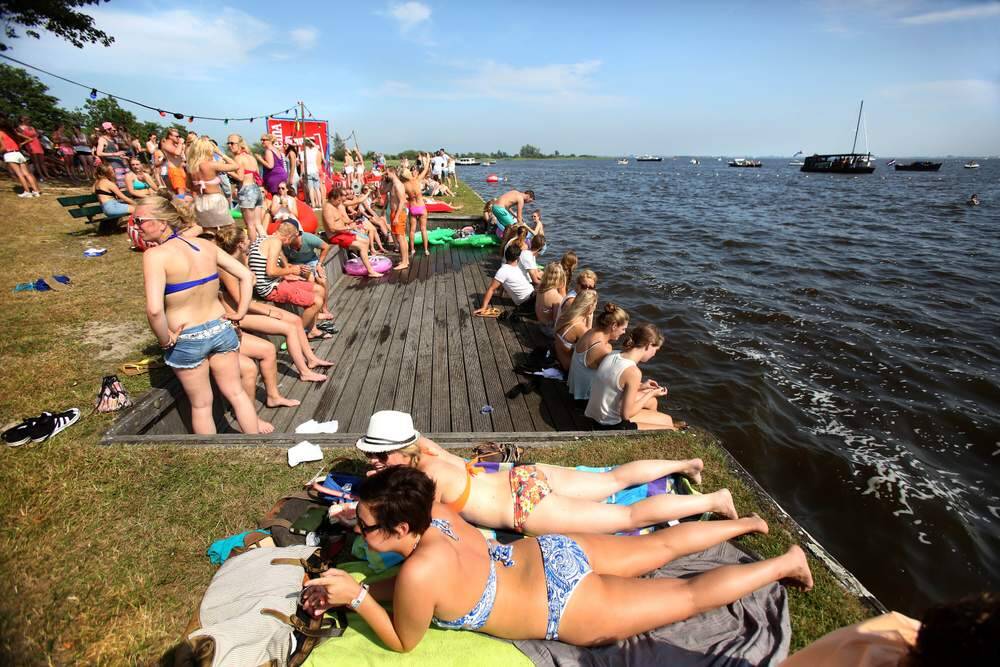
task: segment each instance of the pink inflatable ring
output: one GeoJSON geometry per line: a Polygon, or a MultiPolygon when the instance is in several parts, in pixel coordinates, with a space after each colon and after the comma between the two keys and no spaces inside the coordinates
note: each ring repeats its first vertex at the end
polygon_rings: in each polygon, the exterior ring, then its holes
{"type": "MultiPolygon", "coordinates": [[[[392,262],[389,258],[384,256],[373,255],[368,258],[372,267],[376,272],[384,274],[392,269],[392,262]]],[[[368,273],[363,264],[359,258],[353,258],[346,261],[344,267],[344,272],[353,276],[366,276],[368,273]]]]}

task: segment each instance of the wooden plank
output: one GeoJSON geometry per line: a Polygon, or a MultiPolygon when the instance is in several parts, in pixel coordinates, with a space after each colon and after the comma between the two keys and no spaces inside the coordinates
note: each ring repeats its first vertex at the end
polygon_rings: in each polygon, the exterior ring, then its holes
{"type": "Polygon", "coordinates": [[[432,358],[431,397],[432,395],[430,431],[448,431],[451,427],[451,378],[449,369],[447,308],[448,294],[454,292],[447,287],[452,279],[450,272],[449,246],[445,245],[433,247],[432,256],[434,260],[435,272],[434,282],[435,288],[435,301],[433,317],[434,335],[432,358]]]}
{"type": "Polygon", "coordinates": [[[433,375],[434,313],[436,294],[434,278],[434,259],[423,255],[419,247],[417,251],[420,260],[427,268],[422,268],[421,275],[426,275],[426,282],[423,311],[420,318],[420,333],[414,380],[415,389],[413,399],[411,413],[415,427],[419,431],[430,431],[432,398],[430,389],[433,375]]]}
{"type": "Polygon", "coordinates": [[[390,348],[382,369],[382,374],[379,383],[379,390],[372,411],[395,409],[394,403],[401,376],[401,368],[402,360],[406,346],[407,331],[418,287],[414,281],[415,273],[411,274],[408,270],[400,275],[401,302],[396,316],[396,321],[391,338],[390,348]]]}
{"type": "MultiPolygon", "coordinates": [[[[399,315],[403,293],[405,292],[406,286],[398,272],[393,272],[389,277],[390,290],[388,307],[384,320],[371,330],[371,337],[375,343],[371,358],[367,365],[351,421],[344,427],[357,432],[366,429],[370,416],[375,410],[376,399],[380,391],[388,357],[393,343],[396,339],[394,334],[399,330],[399,315]]],[[[393,382],[387,377],[386,382],[393,382]]]]}
{"type": "Polygon", "coordinates": [[[357,401],[366,380],[380,329],[384,322],[389,305],[394,284],[398,277],[393,275],[377,279],[363,279],[373,281],[375,286],[367,285],[372,294],[372,299],[376,306],[367,321],[348,339],[349,343],[354,340],[347,354],[352,359],[352,366],[345,374],[346,381],[341,385],[333,397],[331,418],[335,418],[341,423],[341,427],[346,429],[352,418],[357,401]]]}
{"type": "MultiPolygon", "coordinates": [[[[501,382],[500,370],[493,349],[494,344],[490,334],[496,332],[496,321],[488,318],[473,317],[473,327],[480,366],[483,376],[487,399],[487,403],[492,409],[490,414],[494,431],[511,431],[524,427],[513,422],[506,398],[506,391],[501,382]]],[[[464,248],[461,251],[466,260],[463,269],[466,286],[474,288],[468,297],[474,302],[481,303],[481,296],[485,291],[485,286],[480,265],[476,260],[480,251],[464,248]]]]}
{"type": "MultiPolygon", "coordinates": [[[[279,385],[287,398],[302,401],[301,405],[295,408],[261,408],[258,413],[260,418],[272,422],[276,430],[283,432],[294,432],[294,426],[314,417],[315,407],[328,384],[336,382],[339,374],[339,358],[332,352],[339,336],[345,335],[343,330],[330,339],[312,341],[312,347],[317,356],[334,360],[338,364],[330,369],[322,369],[328,377],[328,381],[321,383],[304,382],[300,380],[288,353],[279,352],[279,385]]],[[[348,298],[339,300],[343,302],[342,309],[333,311],[338,320],[345,322],[352,321],[361,298],[361,290],[347,290],[348,298]]]]}
{"type": "Polygon", "coordinates": [[[413,292],[413,302],[409,319],[403,334],[403,353],[401,358],[398,381],[393,402],[393,409],[413,414],[413,407],[415,380],[417,365],[417,356],[420,345],[420,322],[424,312],[427,283],[427,273],[428,263],[411,258],[409,272],[410,288],[413,292]]]}
{"type": "MultiPolygon", "coordinates": [[[[468,394],[468,381],[465,367],[459,316],[459,307],[456,287],[460,280],[464,288],[464,280],[461,280],[460,265],[457,252],[449,247],[445,257],[445,268],[447,275],[443,291],[439,296],[445,303],[445,314],[447,333],[447,352],[449,373],[448,380],[450,392],[451,431],[472,431],[472,424],[468,394]]],[[[462,301],[466,301],[463,294],[462,301]]]]}
{"type": "MultiPolygon", "coordinates": [[[[476,306],[472,301],[472,288],[466,285],[464,266],[466,259],[465,253],[458,248],[451,248],[452,261],[455,277],[453,282],[458,336],[452,345],[452,335],[448,334],[450,347],[460,347],[460,364],[466,375],[465,408],[469,413],[470,426],[467,430],[479,432],[492,432],[492,421],[490,415],[481,413],[481,409],[487,402],[482,370],[478,355],[475,334],[472,323],[473,318],[472,311],[476,306]]],[[[462,430],[456,426],[453,430],[462,430]]],[[[453,415],[457,409],[453,407],[453,415]]]]}

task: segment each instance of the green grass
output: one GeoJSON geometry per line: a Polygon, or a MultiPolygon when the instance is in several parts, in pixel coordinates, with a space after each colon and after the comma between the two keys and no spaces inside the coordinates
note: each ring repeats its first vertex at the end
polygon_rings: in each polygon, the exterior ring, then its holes
{"type": "MultiPolygon", "coordinates": [[[[42,199],[20,200],[12,195],[9,180],[0,180],[0,204],[8,215],[0,231],[0,303],[4,334],[0,339],[0,422],[9,423],[41,411],[80,407],[86,417],[50,442],[0,450],[0,615],[0,664],[150,663],[159,660],[178,639],[214,570],[204,553],[212,540],[253,527],[278,498],[301,485],[319,466],[288,469],[283,451],[256,449],[198,449],[175,447],[99,446],[99,437],[112,421],[107,415],[88,415],[103,375],[156,349],[145,321],[140,256],[129,251],[125,235],[98,236],[95,230],[68,217],[49,192],[42,199]],[[11,293],[14,284],[44,276],[52,284],[52,273],[68,273],[75,286],[44,293],[11,293]],[[110,248],[104,257],[86,260],[81,253],[88,243],[110,248]]],[[[746,538],[746,545],[767,557],[784,551],[793,538],[725,467],[724,456],[710,435],[664,434],[641,440],[606,440],[532,452],[533,458],[554,463],[603,465],[647,457],[678,458],[701,457],[706,460],[705,489],[729,486],[742,513],[756,509],[773,523],[770,536],[746,538]]],[[[810,594],[790,593],[794,646],[800,646],[831,629],[863,618],[866,609],[837,586],[821,565],[814,563],[817,588],[810,594]]],[[[135,398],[149,387],[147,377],[122,378],[135,398]]]]}

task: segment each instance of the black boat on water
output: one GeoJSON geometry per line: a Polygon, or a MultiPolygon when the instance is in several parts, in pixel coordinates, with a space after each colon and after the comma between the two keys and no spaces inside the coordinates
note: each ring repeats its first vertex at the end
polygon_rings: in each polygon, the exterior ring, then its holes
{"type": "MultiPolygon", "coordinates": [[[[876,169],[870,152],[862,153],[854,152],[857,142],[862,117],[863,105],[863,99],[859,111],[852,151],[847,153],[819,155],[815,154],[805,158],[804,163],[800,168],[800,172],[851,174],[872,174],[876,169]]],[[[867,129],[864,137],[867,145],[867,129]]]]}
{"type": "Polygon", "coordinates": [[[926,171],[935,172],[939,170],[944,163],[927,161],[917,161],[907,164],[895,164],[895,171],[926,171]]]}

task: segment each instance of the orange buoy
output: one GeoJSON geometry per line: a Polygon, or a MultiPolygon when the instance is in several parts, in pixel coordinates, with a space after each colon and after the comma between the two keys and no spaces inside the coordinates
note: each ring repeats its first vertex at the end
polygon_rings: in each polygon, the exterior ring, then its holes
{"type": "Polygon", "coordinates": [[[486,178],[486,182],[491,183],[498,183],[500,179],[499,178],[497,174],[489,174],[486,178]]]}

